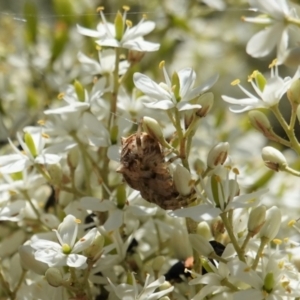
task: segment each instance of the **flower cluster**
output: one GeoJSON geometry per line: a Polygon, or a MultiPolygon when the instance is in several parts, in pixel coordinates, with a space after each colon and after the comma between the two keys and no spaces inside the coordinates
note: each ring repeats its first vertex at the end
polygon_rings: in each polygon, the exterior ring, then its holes
{"type": "MultiPolygon", "coordinates": [[[[26,22],[22,56],[18,54],[19,39],[11,47],[3,46],[0,73],[8,67],[12,71],[0,77],[0,229],[0,299],[74,299],[179,300],[224,299],[300,299],[299,230],[296,220],[299,216],[298,186],[300,146],[297,124],[300,120],[300,63],[298,48],[289,48],[289,28],[299,29],[300,21],[296,13],[297,7],[285,0],[249,0],[251,9],[264,14],[253,18],[243,17],[244,21],[268,26],[245,41],[245,52],[254,57],[262,57],[272,54],[273,47],[277,49],[276,58],[270,65],[270,76],[265,75],[263,69],[253,71],[248,78],[254,92],[247,91],[238,80],[233,81],[246,96],[242,99],[224,85],[224,64],[217,68],[214,59],[207,63],[212,55],[221,55],[216,40],[228,39],[227,26],[219,33],[221,26],[214,17],[215,12],[227,15],[225,1],[202,1],[200,19],[198,6],[179,0],[176,12],[165,0],[156,22],[148,20],[145,14],[135,26],[132,21],[137,15],[126,6],[115,14],[113,23],[107,20],[112,16],[101,7],[96,10],[102,20],[92,28],[94,14],[84,13],[85,18],[75,19],[75,12],[88,5],[85,1],[54,3],[58,18],[53,34],[44,35],[45,27],[37,26],[39,20],[35,5],[28,2],[24,7],[26,22]],[[281,64],[294,65],[291,77],[278,75],[281,64]],[[233,113],[248,113],[246,122],[241,122],[233,113]],[[197,62],[190,63],[186,53],[195,54],[197,62]],[[201,48],[197,43],[198,27],[202,32],[201,48]],[[199,59],[205,53],[206,59],[199,59]]],[[[241,69],[230,67],[228,73],[241,69]]],[[[0,34],[0,40],[10,40],[0,34]]]]}

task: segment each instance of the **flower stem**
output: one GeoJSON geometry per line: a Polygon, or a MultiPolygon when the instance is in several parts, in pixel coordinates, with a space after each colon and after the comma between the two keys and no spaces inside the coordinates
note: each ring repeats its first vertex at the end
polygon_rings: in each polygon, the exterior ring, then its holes
{"type": "Polygon", "coordinates": [[[300,145],[297,139],[296,138],[294,131],[294,128],[290,127],[285,120],[282,115],[277,104],[271,108],[271,109],[274,114],[287,135],[291,143],[291,147],[299,156],[300,154],[300,145]]]}
{"type": "Polygon", "coordinates": [[[245,259],[243,255],[243,252],[240,247],[237,241],[233,232],[232,224],[230,223],[227,212],[226,211],[222,213],[221,212],[220,216],[226,229],[232,243],[236,251],[238,256],[241,261],[245,262],[245,259]]]}

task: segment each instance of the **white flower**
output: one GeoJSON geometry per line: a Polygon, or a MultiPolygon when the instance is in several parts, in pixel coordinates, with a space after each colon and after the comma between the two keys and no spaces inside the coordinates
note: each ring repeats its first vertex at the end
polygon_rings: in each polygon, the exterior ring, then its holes
{"type": "Polygon", "coordinates": [[[229,263],[230,267],[231,275],[236,278],[241,282],[248,284],[251,287],[234,293],[234,300],[250,300],[254,299],[259,300],[273,300],[294,299],[294,297],[299,297],[300,293],[299,286],[299,282],[287,277],[284,271],[279,268],[279,263],[271,257],[272,258],[263,258],[261,266],[261,271],[254,270],[243,262],[239,261],[235,261],[233,264],[229,263]]]}
{"type": "Polygon", "coordinates": [[[158,288],[165,283],[165,278],[163,275],[156,280],[150,283],[150,276],[151,275],[147,274],[144,286],[139,293],[139,288],[135,279],[133,273],[131,273],[132,281],[132,285],[126,284],[122,284],[115,286],[108,277],[108,280],[118,298],[124,300],[152,300],[159,299],[165,295],[173,291],[174,287],[172,286],[167,289],[157,292],[153,292],[158,288]]]}
{"type": "Polygon", "coordinates": [[[36,250],[34,255],[36,260],[46,263],[49,267],[60,266],[67,266],[81,269],[87,267],[86,261],[88,257],[78,254],[87,248],[93,241],[97,233],[97,229],[94,228],[88,232],[85,236],[80,239],[75,243],[77,237],[79,220],[71,215],[67,215],[59,226],[57,230],[55,230],[57,238],[59,242],[57,243],[52,241],[41,239],[32,242],[31,247],[36,250]]]}
{"type": "Polygon", "coordinates": [[[166,71],[164,64],[161,63],[166,83],[157,84],[147,76],[140,73],[135,73],[133,78],[135,86],[145,94],[149,98],[144,101],[144,105],[150,108],[157,109],[168,110],[177,107],[179,111],[194,109],[201,109],[201,104],[193,103],[190,101],[193,100],[206,91],[218,80],[218,76],[214,76],[205,83],[193,89],[193,87],[196,77],[194,70],[190,68],[186,68],[181,70],[174,76],[170,79],[166,71]],[[177,79],[173,78],[177,77],[177,79]]]}
{"type": "Polygon", "coordinates": [[[286,92],[294,81],[300,76],[300,68],[298,68],[293,78],[287,77],[283,79],[279,76],[277,68],[271,68],[271,77],[268,79],[263,79],[263,84],[256,78],[261,75],[258,71],[254,71],[252,75],[248,78],[251,84],[258,96],[251,93],[239,84],[239,80],[233,82],[232,85],[237,84],[242,91],[246,94],[247,98],[237,99],[223,95],[222,94],[222,99],[227,102],[235,105],[229,108],[232,112],[239,113],[254,109],[261,108],[268,108],[278,104],[282,97],[286,92]]]}
{"type": "Polygon", "coordinates": [[[95,42],[101,46],[117,48],[125,48],[127,49],[145,52],[149,51],[155,51],[159,49],[160,44],[144,41],[143,36],[151,32],[155,27],[155,23],[151,21],[145,21],[144,17],[137,25],[132,27],[131,21],[126,20],[127,14],[127,9],[125,9],[123,16],[119,13],[117,14],[116,19],[122,20],[121,24],[114,24],[107,22],[102,10],[100,10],[100,14],[102,19],[102,23],[98,23],[97,30],[88,29],[77,25],[77,28],[80,34],[92,37],[101,38],[95,42]]]}
{"type": "Polygon", "coordinates": [[[217,177],[214,179],[208,180],[205,184],[202,180],[202,185],[204,189],[206,197],[201,194],[202,201],[204,202],[198,205],[179,209],[169,213],[170,215],[180,217],[189,217],[198,222],[205,220],[210,220],[218,216],[223,212],[232,209],[239,208],[248,207],[253,205],[253,200],[259,197],[267,191],[266,189],[262,189],[252,193],[241,195],[239,195],[239,186],[237,182],[237,173],[234,174],[235,178],[230,180],[229,174],[229,170],[225,167],[224,169],[225,173],[225,179],[220,176],[212,175],[217,177]]]}
{"type": "Polygon", "coordinates": [[[112,231],[122,226],[122,224],[125,224],[125,219],[127,213],[134,216],[148,216],[152,215],[156,213],[156,208],[157,207],[153,208],[129,204],[131,205],[125,204],[122,209],[116,205],[113,201],[107,200],[101,200],[96,198],[90,197],[83,197],[80,201],[81,206],[87,209],[94,211],[99,211],[103,212],[108,211],[110,215],[104,224],[104,229],[107,231],[112,231]]]}
{"type": "Polygon", "coordinates": [[[35,164],[55,164],[60,161],[61,157],[57,155],[45,153],[44,148],[46,142],[43,136],[40,128],[30,127],[24,128],[25,134],[25,140],[28,140],[24,142],[20,134],[21,133],[17,133],[17,138],[19,143],[23,150],[21,151],[14,145],[9,138],[9,142],[11,146],[16,154],[12,154],[0,156],[0,173],[7,174],[15,173],[22,171],[26,168],[35,164]]]}
{"type": "Polygon", "coordinates": [[[26,203],[24,200],[19,200],[9,203],[2,203],[7,205],[0,206],[0,221],[11,221],[15,222],[19,221],[22,217],[21,213],[25,207],[26,203]]]}
{"type": "Polygon", "coordinates": [[[262,57],[267,55],[271,52],[274,47],[277,47],[277,57],[280,63],[281,63],[288,45],[288,35],[287,28],[289,24],[287,21],[290,18],[294,17],[294,16],[288,6],[286,0],[266,0],[262,1],[258,0],[249,0],[250,5],[254,8],[256,8],[265,15],[252,18],[244,18],[244,21],[261,24],[268,25],[272,25],[267,28],[255,34],[248,42],[246,50],[248,54],[254,57],[262,57]]]}
{"type": "MultiPolygon", "coordinates": [[[[90,75],[103,75],[112,74],[115,69],[116,53],[113,49],[104,49],[106,50],[98,51],[98,61],[92,59],[80,52],[76,55],[78,59],[82,65],[83,71],[90,75]]],[[[128,60],[124,60],[119,63],[119,75],[123,75],[125,73],[129,66],[128,60]]]]}

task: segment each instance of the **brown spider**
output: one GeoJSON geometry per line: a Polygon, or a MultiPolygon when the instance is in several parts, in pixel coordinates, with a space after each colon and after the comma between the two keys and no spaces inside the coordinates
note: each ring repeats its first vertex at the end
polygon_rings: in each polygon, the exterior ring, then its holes
{"type": "Polygon", "coordinates": [[[124,179],[131,188],[140,191],[142,197],[150,203],[154,203],[166,210],[174,210],[185,206],[194,201],[196,197],[194,192],[187,196],[180,195],[176,188],[168,167],[169,163],[165,161],[165,155],[160,143],[147,133],[140,131],[140,125],[138,132],[126,138],[122,138],[121,143],[122,147],[121,152],[120,167],[116,170],[123,175],[124,179]]]}

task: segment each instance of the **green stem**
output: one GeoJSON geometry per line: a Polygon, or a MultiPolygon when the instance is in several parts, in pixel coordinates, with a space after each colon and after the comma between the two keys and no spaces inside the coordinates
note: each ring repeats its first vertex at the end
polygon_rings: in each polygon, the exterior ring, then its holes
{"type": "Polygon", "coordinates": [[[13,291],[11,297],[12,300],[16,299],[17,293],[22,284],[25,279],[27,271],[26,270],[22,270],[22,273],[20,277],[17,285],[13,291]]]}
{"type": "Polygon", "coordinates": [[[241,249],[243,252],[244,254],[245,250],[245,249],[247,245],[251,238],[251,234],[249,231],[242,245],[241,249]]]}
{"type": "Polygon", "coordinates": [[[117,97],[119,89],[120,84],[119,83],[119,72],[120,52],[120,48],[115,48],[115,68],[113,74],[113,79],[114,77],[113,84],[113,89],[111,97],[111,102],[109,119],[108,124],[108,128],[111,129],[114,123],[115,117],[116,119],[117,101],[117,97]]]}
{"type": "Polygon", "coordinates": [[[227,231],[227,233],[229,236],[230,240],[234,247],[238,255],[239,259],[240,260],[244,262],[245,262],[245,259],[242,252],[240,247],[233,232],[233,228],[231,223],[230,222],[226,211],[222,213],[221,212],[220,216],[227,231]]]}
{"type": "Polygon", "coordinates": [[[278,105],[276,105],[271,108],[271,109],[274,114],[287,135],[291,143],[291,147],[299,156],[300,154],[300,146],[298,141],[295,136],[294,129],[289,126],[283,117],[278,107],[278,105]]]}
{"type": "Polygon", "coordinates": [[[254,270],[257,268],[259,262],[259,258],[260,259],[263,252],[264,248],[269,241],[269,239],[265,237],[262,237],[261,240],[261,242],[255,258],[254,260],[251,268],[254,270]]]}

